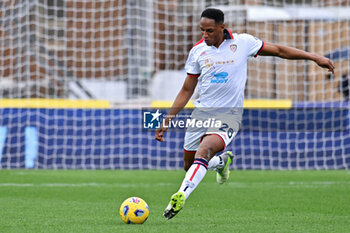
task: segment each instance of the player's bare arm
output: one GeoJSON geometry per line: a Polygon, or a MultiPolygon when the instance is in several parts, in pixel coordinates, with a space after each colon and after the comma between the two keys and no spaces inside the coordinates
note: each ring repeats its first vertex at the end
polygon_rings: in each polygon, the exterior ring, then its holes
{"type": "MultiPolygon", "coordinates": [[[[196,86],[197,84],[198,79],[197,77],[187,76],[184,83],[175,100],[168,114],[168,115],[164,121],[165,125],[169,125],[169,121],[176,116],[177,113],[181,111],[188,102],[193,94],[196,86]]],[[[168,128],[166,127],[162,124],[161,128],[156,130],[155,137],[156,140],[160,141],[164,141],[163,137],[168,128]]]]}
{"type": "Polygon", "coordinates": [[[293,59],[291,60],[302,59],[311,60],[313,61],[321,67],[324,68],[328,69],[328,71],[334,73],[334,67],[335,69],[333,62],[329,59],[320,55],[311,53],[298,49],[290,47],[280,45],[266,42],[264,47],[262,51],[259,52],[259,55],[264,56],[277,56],[286,59],[293,59]]]}

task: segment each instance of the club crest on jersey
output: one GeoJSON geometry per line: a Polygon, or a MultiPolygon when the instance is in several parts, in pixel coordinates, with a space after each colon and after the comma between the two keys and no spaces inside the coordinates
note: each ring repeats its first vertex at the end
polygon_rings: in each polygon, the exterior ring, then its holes
{"type": "Polygon", "coordinates": [[[230,47],[231,51],[234,53],[237,49],[237,45],[235,44],[231,44],[230,47]]]}

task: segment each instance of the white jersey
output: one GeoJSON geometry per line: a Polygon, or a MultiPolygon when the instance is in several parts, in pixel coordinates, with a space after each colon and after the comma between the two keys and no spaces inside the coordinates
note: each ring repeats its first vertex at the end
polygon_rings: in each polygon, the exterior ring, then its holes
{"type": "Polygon", "coordinates": [[[202,40],[197,43],[191,50],[188,58],[186,62],[185,69],[188,75],[198,77],[198,82],[197,86],[199,94],[199,98],[194,103],[195,107],[208,108],[214,107],[235,108],[242,108],[244,99],[244,91],[247,78],[247,61],[249,57],[256,56],[260,50],[264,48],[264,42],[248,34],[232,34],[229,30],[225,29],[225,39],[217,49],[215,46],[209,46],[202,40]]]}

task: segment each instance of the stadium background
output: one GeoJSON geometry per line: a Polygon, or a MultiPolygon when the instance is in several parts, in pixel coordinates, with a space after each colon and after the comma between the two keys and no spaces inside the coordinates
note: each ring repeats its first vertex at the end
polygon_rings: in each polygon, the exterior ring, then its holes
{"type": "Polygon", "coordinates": [[[237,136],[230,148],[238,155],[232,167],[242,169],[323,169],[350,168],[350,147],[348,91],[350,32],[349,18],[350,2],[326,0],[321,1],[305,0],[301,1],[227,0],[196,1],[174,0],[170,1],[154,0],[140,1],[132,0],[107,1],[20,0],[0,2],[0,13],[0,154],[1,168],[51,168],[116,169],[182,169],[182,148],[183,132],[168,132],[165,144],[154,141],[154,133],[142,129],[142,109],[151,107],[155,109],[169,107],[169,101],[173,100],[185,77],[183,67],[189,50],[201,37],[198,25],[200,12],[208,6],[217,6],[225,12],[227,27],[238,33],[247,32],[263,40],[291,46],[330,57],[335,62],[336,72],[331,76],[311,62],[301,61],[286,61],[278,58],[260,57],[249,62],[246,96],[247,100],[242,131],[237,136]]]}

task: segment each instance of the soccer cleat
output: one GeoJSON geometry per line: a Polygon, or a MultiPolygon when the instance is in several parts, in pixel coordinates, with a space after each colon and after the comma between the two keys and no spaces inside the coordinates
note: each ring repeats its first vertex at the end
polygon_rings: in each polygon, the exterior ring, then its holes
{"type": "Polygon", "coordinates": [[[168,220],[172,218],[183,208],[185,201],[185,196],[183,192],[177,192],[171,196],[171,199],[167,207],[164,211],[163,216],[168,220]]]}
{"type": "Polygon", "coordinates": [[[233,160],[234,156],[231,151],[228,151],[220,155],[224,163],[224,167],[220,169],[219,168],[215,169],[217,170],[217,176],[216,174],[217,181],[219,184],[223,184],[224,183],[228,180],[230,172],[229,167],[233,160]]]}

